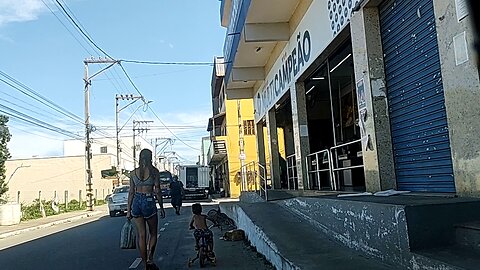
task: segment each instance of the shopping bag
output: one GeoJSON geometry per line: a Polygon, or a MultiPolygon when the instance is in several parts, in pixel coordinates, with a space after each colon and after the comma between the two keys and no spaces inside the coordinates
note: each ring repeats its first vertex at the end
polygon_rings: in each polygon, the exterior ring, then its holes
{"type": "Polygon", "coordinates": [[[123,249],[135,249],[136,247],[136,233],[133,225],[129,219],[127,219],[127,220],[123,226],[121,231],[120,242],[120,248],[123,249]]]}

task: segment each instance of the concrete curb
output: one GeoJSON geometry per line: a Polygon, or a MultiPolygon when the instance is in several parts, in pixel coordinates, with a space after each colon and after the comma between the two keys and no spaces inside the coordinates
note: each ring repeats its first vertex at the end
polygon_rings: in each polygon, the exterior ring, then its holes
{"type": "Polygon", "coordinates": [[[245,231],[246,236],[250,243],[252,245],[256,248],[257,252],[265,256],[265,257],[276,269],[289,270],[297,270],[302,269],[290,260],[283,254],[280,251],[272,240],[268,236],[261,227],[257,226],[251,218],[245,212],[240,205],[236,204],[234,205],[220,204],[220,209],[230,217],[233,218],[238,227],[239,228],[245,231]]]}
{"type": "Polygon", "coordinates": [[[4,239],[13,236],[21,234],[27,232],[39,229],[46,228],[60,224],[68,223],[82,219],[98,215],[106,212],[102,211],[94,211],[94,212],[82,214],[82,215],[72,217],[54,221],[48,223],[30,227],[14,231],[4,233],[0,234],[0,239],[4,239]]]}

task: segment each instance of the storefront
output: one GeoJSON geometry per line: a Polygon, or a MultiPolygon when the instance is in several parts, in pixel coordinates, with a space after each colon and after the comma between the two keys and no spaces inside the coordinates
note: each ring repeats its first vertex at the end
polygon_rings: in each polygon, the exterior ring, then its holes
{"type": "Polygon", "coordinates": [[[288,189],[365,190],[361,141],[353,63],[352,49],[349,32],[349,18],[357,1],[313,1],[287,45],[267,75],[265,82],[256,92],[254,99],[257,128],[263,127],[264,122],[267,128],[268,145],[258,151],[265,156],[265,149],[269,149],[271,174],[273,179],[280,179],[273,187],[288,189]],[[285,159],[276,155],[279,141],[284,141],[286,153],[285,159]],[[275,131],[278,126],[284,130],[283,138],[279,138],[275,131]]]}
{"type": "Polygon", "coordinates": [[[275,189],[370,191],[393,189],[421,192],[440,192],[478,195],[480,188],[480,145],[476,142],[480,127],[478,107],[480,96],[474,91],[480,84],[471,46],[474,34],[469,24],[468,9],[462,7],[462,1],[449,0],[359,1],[339,0],[294,2],[277,12],[279,25],[272,18],[266,23],[270,28],[265,31],[261,14],[262,1],[253,1],[249,9],[242,9],[247,29],[239,36],[240,48],[232,65],[237,68],[235,77],[226,83],[233,94],[253,97],[259,163],[265,167],[275,189]],[[280,156],[280,148],[286,153],[280,156]]]}

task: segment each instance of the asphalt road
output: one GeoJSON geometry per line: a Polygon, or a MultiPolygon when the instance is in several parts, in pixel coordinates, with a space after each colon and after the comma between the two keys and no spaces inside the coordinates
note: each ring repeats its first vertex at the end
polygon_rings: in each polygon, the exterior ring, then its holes
{"type": "MultiPolygon", "coordinates": [[[[126,220],[124,216],[110,218],[105,212],[105,215],[84,219],[77,222],[59,225],[30,232],[0,240],[0,270],[37,270],[46,269],[50,270],[63,269],[81,270],[88,269],[143,269],[143,265],[139,263],[139,254],[137,250],[123,250],[119,248],[119,240],[121,228],[126,220]]],[[[159,238],[154,260],[161,269],[187,269],[188,257],[195,257],[193,233],[187,229],[191,216],[190,204],[186,204],[180,216],[176,216],[172,208],[166,208],[167,217],[159,220],[159,238]]],[[[219,239],[222,234],[219,229],[214,229],[215,250],[217,257],[217,269],[273,269],[249,247],[243,242],[226,242],[219,239]]],[[[204,212],[216,206],[211,203],[205,203],[204,212]]],[[[194,269],[200,268],[198,263],[190,267],[194,269]]]]}

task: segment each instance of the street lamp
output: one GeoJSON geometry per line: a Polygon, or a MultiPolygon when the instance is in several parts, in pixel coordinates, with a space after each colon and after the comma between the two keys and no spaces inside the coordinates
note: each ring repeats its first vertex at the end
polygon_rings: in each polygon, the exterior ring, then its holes
{"type": "Polygon", "coordinates": [[[13,176],[17,171],[18,170],[21,168],[24,168],[31,167],[31,165],[25,165],[24,167],[23,163],[19,166],[17,166],[10,176],[7,182],[6,181],[6,185],[8,185],[13,176]]]}

